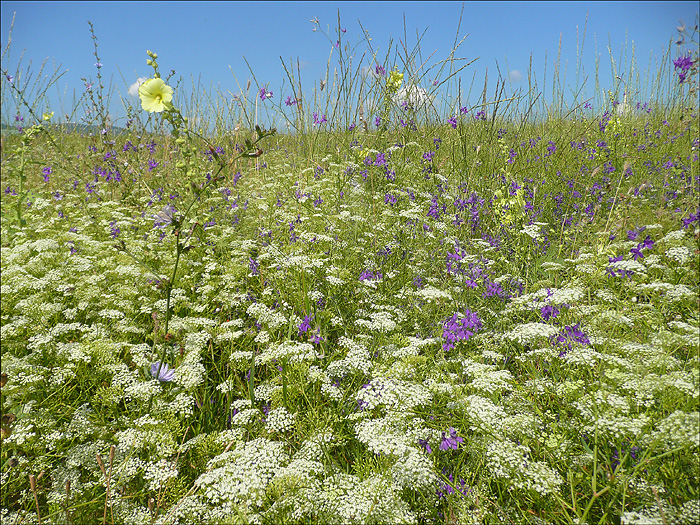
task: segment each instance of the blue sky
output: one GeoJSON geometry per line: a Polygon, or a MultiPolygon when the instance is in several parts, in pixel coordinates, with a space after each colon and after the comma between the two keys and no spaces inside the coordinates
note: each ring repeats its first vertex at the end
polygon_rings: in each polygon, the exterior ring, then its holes
{"type": "MultiPolygon", "coordinates": [[[[428,66],[448,58],[456,39],[466,38],[454,56],[476,61],[459,74],[465,94],[474,78],[471,105],[480,97],[487,67],[491,90],[495,87],[498,66],[504,78],[510,70],[509,91],[527,87],[527,72],[530,61],[540,90],[545,87],[545,98],[549,97],[561,37],[560,81],[566,66],[566,84],[575,89],[577,53],[581,54],[587,94],[593,97],[596,57],[600,57],[600,87],[613,87],[609,44],[620,75],[628,81],[632,48],[643,83],[647,69],[657,72],[664,58],[664,52],[675,38],[680,18],[690,27],[696,22],[697,2],[466,2],[461,27],[457,33],[462,2],[46,2],[2,1],[0,41],[5,50],[14,13],[16,13],[10,49],[3,59],[2,68],[15,76],[20,55],[25,78],[28,64],[36,75],[43,60],[48,58],[46,74],[59,65],[67,71],[48,93],[52,111],[64,112],[85,89],[81,77],[95,79],[96,71],[88,19],[94,24],[104,79],[116,88],[109,108],[117,118],[125,116],[119,96],[129,99],[128,86],[153,71],[146,65],[146,49],[155,50],[163,77],[173,68],[186,87],[197,81],[208,91],[216,88],[223,94],[240,92],[235,79],[243,86],[251,76],[243,57],[248,61],[259,84],[268,86],[278,104],[291,92],[288,81],[280,92],[285,75],[280,59],[300,63],[303,89],[307,98],[325,73],[328,56],[335,41],[339,9],[343,44],[357,61],[367,49],[358,20],[371,39],[370,43],[383,60],[392,37],[393,44],[413,49],[420,33],[421,61],[428,59],[428,66]],[[314,33],[313,17],[320,21],[314,33]],[[334,43],[330,42],[320,30],[326,31],[334,43]],[[587,33],[581,49],[584,27],[587,33]]],[[[454,95],[454,84],[445,84],[444,99],[454,95]]],[[[682,51],[672,44],[671,61],[682,51]]],[[[423,80],[423,88],[435,79],[429,74],[423,80]]],[[[336,65],[338,54],[334,52],[331,65],[336,65]]],[[[393,65],[395,56],[392,51],[389,62],[393,65]]],[[[4,113],[15,111],[3,105],[4,113]]],[[[650,95],[638,92],[637,98],[650,95]]]]}

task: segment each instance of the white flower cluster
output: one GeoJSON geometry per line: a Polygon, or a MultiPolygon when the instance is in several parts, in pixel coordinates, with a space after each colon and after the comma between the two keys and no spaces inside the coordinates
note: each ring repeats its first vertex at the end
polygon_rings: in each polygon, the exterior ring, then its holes
{"type": "Polygon", "coordinates": [[[530,447],[515,444],[508,440],[492,442],[487,448],[487,459],[488,465],[496,478],[506,478],[515,488],[530,490],[534,490],[543,495],[554,493],[564,481],[559,474],[543,462],[530,462],[530,447]]]}
{"type": "Polygon", "coordinates": [[[303,459],[311,461],[317,461],[324,457],[324,453],[323,448],[328,444],[333,442],[334,438],[333,433],[328,430],[318,432],[311,437],[305,440],[293,458],[300,460],[303,459]]]}
{"type": "Polygon", "coordinates": [[[255,358],[256,364],[264,364],[276,361],[287,360],[291,363],[299,363],[307,361],[314,361],[317,357],[317,353],[312,344],[293,341],[284,341],[277,344],[272,344],[263,350],[262,353],[255,358]]]}
{"type": "Polygon", "coordinates": [[[615,270],[633,271],[635,273],[646,274],[646,266],[639,262],[632,259],[625,259],[627,260],[622,260],[611,263],[608,265],[615,270]]]}
{"type": "Polygon", "coordinates": [[[156,450],[158,457],[166,457],[173,454],[177,446],[170,435],[166,432],[159,428],[154,424],[145,429],[138,429],[132,428],[114,433],[117,441],[117,450],[122,453],[126,454],[140,451],[152,447],[156,450]]]}
{"type": "Polygon", "coordinates": [[[246,426],[256,419],[261,417],[261,412],[256,408],[248,408],[240,411],[231,417],[231,426],[246,426]]]}
{"type": "Polygon", "coordinates": [[[428,302],[436,301],[442,299],[449,301],[452,297],[449,292],[444,291],[430,285],[427,285],[422,288],[411,293],[416,296],[419,297],[428,302]]]}
{"type": "Polygon", "coordinates": [[[187,359],[190,356],[196,356],[193,358],[199,358],[198,353],[191,353],[187,355],[185,360],[176,368],[173,382],[181,386],[187,390],[192,390],[204,382],[205,370],[204,365],[200,362],[187,359]]]}
{"type": "Polygon", "coordinates": [[[504,334],[505,338],[520,344],[534,343],[543,339],[547,339],[559,332],[557,328],[548,324],[535,322],[533,323],[529,323],[517,325],[514,329],[504,334]]]}
{"type": "Polygon", "coordinates": [[[409,381],[404,381],[391,378],[375,378],[359,390],[356,396],[359,404],[365,409],[370,410],[378,406],[383,406],[389,409],[405,409],[414,407],[427,405],[432,399],[432,395],[429,390],[422,386],[409,381]]]}
{"type": "Polygon", "coordinates": [[[342,400],[344,396],[343,391],[336,385],[332,381],[328,374],[316,366],[310,366],[308,372],[308,378],[310,383],[321,382],[321,392],[326,395],[335,400],[342,400]]]}
{"type": "Polygon", "coordinates": [[[270,411],[266,417],[266,424],[268,429],[272,432],[282,433],[292,429],[297,414],[290,414],[285,407],[280,407],[270,411]]]}
{"type": "Polygon", "coordinates": [[[457,408],[463,410],[470,422],[470,429],[474,431],[480,431],[489,434],[501,435],[504,420],[507,418],[507,414],[501,406],[495,404],[488,399],[477,395],[471,395],[448,404],[449,409],[457,408]]]}
{"type": "Polygon", "coordinates": [[[678,447],[685,447],[696,448],[700,446],[700,433],[697,432],[700,427],[700,413],[696,411],[688,413],[678,410],[668,416],[657,423],[654,430],[648,435],[644,437],[644,443],[649,444],[656,442],[661,442],[666,446],[666,450],[670,450],[678,447]]]}
{"type": "Polygon", "coordinates": [[[397,323],[392,318],[391,314],[386,311],[378,311],[369,313],[370,320],[362,319],[358,319],[355,321],[355,325],[364,327],[371,331],[377,331],[381,333],[390,333],[397,327],[397,323]]]}
{"type": "Polygon", "coordinates": [[[541,233],[541,229],[538,225],[534,224],[530,224],[525,226],[520,232],[529,236],[535,240],[540,240],[544,238],[543,234],[541,233]]]}
{"type": "Polygon", "coordinates": [[[194,412],[195,400],[191,395],[184,393],[178,393],[174,400],[166,405],[166,409],[174,414],[179,414],[183,417],[191,416],[194,412]]]}
{"type": "Polygon", "coordinates": [[[659,243],[668,244],[673,245],[683,241],[686,236],[686,231],[682,229],[680,230],[676,230],[668,232],[663,238],[659,240],[659,243]]]}
{"type": "Polygon", "coordinates": [[[151,462],[146,463],[143,473],[143,477],[148,483],[149,490],[156,492],[162,490],[167,483],[169,479],[176,478],[178,474],[178,470],[175,462],[162,459],[155,463],[151,462]]]}
{"type": "Polygon", "coordinates": [[[408,453],[409,450],[415,448],[413,444],[409,442],[408,437],[400,419],[390,416],[384,418],[374,419],[358,422],[355,426],[355,432],[358,440],[366,445],[373,453],[398,457],[408,453]]]}
{"type": "Polygon", "coordinates": [[[686,299],[696,299],[697,301],[698,294],[692,290],[687,286],[683,284],[679,284],[668,290],[666,294],[666,298],[672,302],[680,301],[686,299]]]}
{"type": "Polygon", "coordinates": [[[345,358],[331,362],[326,369],[326,373],[330,376],[339,378],[349,373],[360,372],[364,374],[368,374],[372,368],[372,365],[369,352],[365,346],[347,337],[341,337],[338,342],[339,345],[349,350],[345,358]]]}
{"type": "Polygon", "coordinates": [[[322,522],[330,524],[400,523],[412,523],[416,521],[416,517],[412,514],[407,503],[400,497],[400,489],[391,480],[381,475],[373,475],[361,481],[358,477],[340,472],[326,478],[314,506],[322,518],[322,522]]]}
{"type": "Polygon", "coordinates": [[[687,247],[683,246],[669,248],[664,254],[666,257],[675,261],[681,265],[684,265],[691,257],[691,252],[687,247]]]}
{"type": "Polygon", "coordinates": [[[649,416],[643,414],[637,417],[621,415],[611,411],[610,412],[599,414],[592,424],[583,426],[584,432],[593,434],[598,432],[602,435],[619,441],[625,439],[637,439],[644,434],[648,427],[650,420],[649,416]]]}
{"type": "Polygon", "coordinates": [[[246,312],[249,315],[255,318],[259,323],[267,326],[269,330],[275,330],[283,326],[287,321],[286,317],[281,313],[271,309],[262,303],[252,303],[248,308],[246,312]]]}
{"type": "Polygon", "coordinates": [[[431,461],[423,452],[415,448],[409,448],[403,455],[399,456],[391,468],[392,478],[397,485],[405,489],[409,489],[413,491],[429,489],[435,482],[436,478],[431,461]]]}
{"type": "Polygon", "coordinates": [[[206,471],[197,478],[195,484],[202,492],[204,496],[211,504],[218,505],[230,502],[251,505],[262,506],[265,498],[265,489],[274,477],[277,470],[288,463],[289,457],[285,450],[285,444],[263,438],[257,438],[245,443],[238,444],[234,450],[218,455],[208,462],[206,471]]]}

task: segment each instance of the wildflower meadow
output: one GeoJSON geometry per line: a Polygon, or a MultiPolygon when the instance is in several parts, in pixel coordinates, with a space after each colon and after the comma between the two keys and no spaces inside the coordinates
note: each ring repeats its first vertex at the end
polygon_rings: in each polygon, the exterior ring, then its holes
{"type": "MultiPolygon", "coordinates": [[[[627,78],[601,88],[594,98],[564,102],[563,87],[546,94],[534,83],[512,98],[500,90],[473,106],[438,96],[455,79],[466,65],[444,59],[426,76],[415,51],[398,48],[394,55],[335,52],[324,82],[306,99],[294,63],[284,64],[288,77],[282,89],[257,77],[234,101],[185,87],[169,70],[167,49],[143,54],[153,73],[138,87],[138,98],[125,102],[126,125],[109,125],[106,108],[108,92],[93,31],[95,69],[73,111],[88,109],[89,119],[71,128],[42,101],[55,76],[32,82],[21,72],[2,70],[1,290],[2,406],[0,517],[4,524],[375,523],[693,523],[700,517],[699,213],[698,53],[668,57],[655,78],[627,78]]],[[[697,26],[683,29],[681,37],[697,44],[697,26]]],[[[330,43],[346,37],[340,26],[330,43]]]]}

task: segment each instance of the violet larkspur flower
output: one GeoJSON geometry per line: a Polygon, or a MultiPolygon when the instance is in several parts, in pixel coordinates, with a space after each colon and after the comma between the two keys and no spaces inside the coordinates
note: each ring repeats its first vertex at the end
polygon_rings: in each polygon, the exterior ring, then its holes
{"type": "Polygon", "coordinates": [[[694,222],[700,220],[700,212],[699,212],[695,214],[690,214],[688,218],[686,218],[682,219],[683,228],[687,228],[694,222]]]}
{"type": "Polygon", "coordinates": [[[173,380],[175,373],[175,369],[170,369],[167,363],[163,363],[161,367],[161,362],[157,361],[151,365],[150,370],[152,376],[162,382],[169,382],[173,380]]]}
{"type": "Polygon", "coordinates": [[[457,128],[457,121],[456,117],[451,117],[453,118],[448,119],[448,123],[455,129],[457,128]]]}
{"type": "Polygon", "coordinates": [[[49,176],[52,172],[52,168],[49,166],[42,168],[43,177],[45,182],[49,182],[49,176]]]}
{"type": "Polygon", "coordinates": [[[576,342],[585,345],[590,345],[590,342],[586,334],[580,329],[580,325],[578,324],[571,326],[565,326],[560,333],[551,337],[550,341],[553,346],[559,346],[563,348],[562,352],[560,353],[560,357],[563,357],[567,351],[571,350],[572,343],[576,342]]]}
{"type": "Polygon", "coordinates": [[[542,318],[546,321],[552,318],[556,318],[560,312],[558,308],[549,304],[541,308],[540,313],[541,311],[542,318]]]}
{"type": "Polygon", "coordinates": [[[317,328],[316,332],[311,336],[309,340],[314,344],[319,344],[324,341],[324,339],[320,334],[320,328],[317,328]]]}
{"type": "Polygon", "coordinates": [[[449,436],[447,436],[445,432],[442,432],[442,441],[438,448],[445,451],[451,448],[457,451],[459,444],[463,442],[463,438],[458,436],[456,431],[453,427],[449,427],[449,436]]]}
{"type": "Polygon", "coordinates": [[[302,321],[302,323],[298,326],[298,330],[299,336],[300,338],[304,333],[308,332],[311,327],[311,323],[312,317],[307,315],[306,315],[302,321]]]}
{"type": "Polygon", "coordinates": [[[361,273],[359,279],[360,281],[369,280],[378,280],[382,279],[383,275],[379,272],[374,272],[366,270],[361,273]]]}
{"type": "Polygon", "coordinates": [[[273,94],[271,91],[267,91],[266,88],[261,88],[259,95],[261,100],[263,101],[267,99],[272,98],[273,94]]]}
{"type": "Polygon", "coordinates": [[[288,106],[291,106],[297,104],[297,99],[292,99],[290,94],[285,100],[285,104],[288,106]]]}
{"type": "Polygon", "coordinates": [[[649,249],[653,248],[653,247],[655,243],[654,242],[649,235],[647,235],[643,242],[638,245],[642,248],[649,249]]]}
{"type": "Polygon", "coordinates": [[[249,268],[251,272],[252,275],[259,275],[259,263],[252,258],[249,258],[249,268]]]}
{"type": "Polygon", "coordinates": [[[432,448],[431,448],[428,440],[426,439],[418,439],[418,444],[423,447],[424,447],[426,451],[428,454],[432,453],[432,448]]]}
{"type": "Polygon", "coordinates": [[[443,350],[448,351],[454,348],[456,342],[461,341],[467,341],[478,330],[482,327],[482,323],[477,314],[471,311],[467,308],[465,311],[465,316],[460,320],[456,312],[453,317],[443,322],[443,333],[442,337],[446,340],[443,344],[443,350]]]}
{"type": "Polygon", "coordinates": [[[693,61],[689,54],[673,61],[674,66],[676,70],[681,70],[678,73],[679,79],[679,83],[683,83],[687,75],[688,70],[692,67],[693,61]]]}

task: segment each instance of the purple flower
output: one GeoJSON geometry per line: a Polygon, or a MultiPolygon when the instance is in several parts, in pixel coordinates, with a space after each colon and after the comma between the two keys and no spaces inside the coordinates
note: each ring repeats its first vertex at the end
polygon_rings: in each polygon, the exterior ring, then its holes
{"type": "Polygon", "coordinates": [[[161,362],[157,361],[151,365],[150,371],[152,376],[162,382],[169,382],[173,380],[175,373],[175,369],[170,369],[167,363],[163,363],[161,367],[161,362]]]}
{"type": "Polygon", "coordinates": [[[556,318],[560,312],[558,308],[549,304],[541,308],[541,314],[545,322],[551,318],[556,318]]]}
{"type": "Polygon", "coordinates": [[[464,316],[461,320],[456,312],[453,317],[448,319],[443,322],[443,332],[442,336],[445,341],[443,344],[443,350],[448,351],[454,348],[456,342],[463,341],[468,341],[471,336],[477,331],[482,328],[482,323],[477,314],[471,311],[467,308],[464,316]]]}
{"type": "Polygon", "coordinates": [[[288,106],[296,105],[297,104],[297,100],[296,98],[292,100],[291,96],[288,96],[285,100],[285,104],[288,106]]]}
{"type": "Polygon", "coordinates": [[[298,328],[299,338],[311,328],[311,324],[312,317],[307,315],[308,316],[305,316],[298,328]]]}
{"type": "Polygon", "coordinates": [[[162,226],[166,226],[172,224],[175,220],[175,216],[176,210],[173,205],[168,204],[156,215],[152,215],[155,220],[155,226],[161,227],[162,226]]]}
{"type": "Polygon", "coordinates": [[[386,72],[384,68],[380,65],[376,65],[375,68],[375,74],[378,76],[385,76],[386,74],[386,72]]]}
{"type": "Polygon", "coordinates": [[[687,218],[682,219],[683,228],[688,228],[690,225],[692,223],[699,220],[700,218],[700,210],[698,213],[689,215],[689,217],[687,218]]]}
{"type": "Polygon", "coordinates": [[[94,66],[99,69],[103,67],[103,64],[99,61],[95,63],[94,66]]]}
{"type": "Polygon", "coordinates": [[[448,123],[455,129],[457,128],[457,121],[456,117],[451,117],[453,118],[448,119],[448,123]]]}
{"type": "Polygon", "coordinates": [[[254,275],[259,275],[259,263],[254,260],[253,258],[249,258],[249,268],[253,276],[254,275]]]}
{"type": "Polygon", "coordinates": [[[111,232],[112,239],[116,239],[119,235],[121,232],[116,220],[110,222],[111,232]]]}
{"type": "Polygon", "coordinates": [[[13,76],[8,74],[6,77],[7,81],[12,84],[14,80],[14,78],[13,76]]]}
{"type": "Polygon", "coordinates": [[[360,281],[369,280],[378,280],[382,279],[383,275],[379,272],[373,272],[368,270],[364,270],[360,275],[359,279],[360,281]]]}
{"type": "Polygon", "coordinates": [[[320,332],[320,328],[317,328],[316,333],[311,336],[310,341],[315,344],[319,344],[324,340],[322,336],[321,338],[320,332]]]}
{"type": "Polygon", "coordinates": [[[263,101],[267,99],[272,98],[273,94],[271,91],[267,91],[266,88],[262,87],[259,94],[261,100],[263,101]]]}
{"type": "Polygon", "coordinates": [[[639,247],[647,249],[649,249],[653,248],[654,244],[655,244],[653,240],[651,239],[649,235],[647,235],[645,239],[642,243],[640,243],[639,247]]]}
{"type": "Polygon", "coordinates": [[[418,439],[418,443],[419,445],[424,447],[427,453],[432,453],[432,450],[429,443],[429,440],[425,439],[418,439]]]}
{"type": "Polygon", "coordinates": [[[679,80],[680,84],[684,82],[688,71],[693,65],[693,61],[691,58],[690,53],[673,61],[674,66],[677,71],[678,69],[679,80]]]}
{"type": "Polygon", "coordinates": [[[572,343],[576,342],[585,345],[590,345],[590,342],[586,334],[580,329],[579,324],[571,326],[565,326],[560,333],[551,337],[550,341],[553,346],[559,346],[563,348],[562,352],[560,353],[560,357],[563,357],[569,349],[571,351],[572,343]]]}
{"type": "Polygon", "coordinates": [[[641,251],[642,247],[642,245],[641,244],[636,247],[637,248],[632,248],[630,251],[635,261],[644,257],[644,256],[641,251]]]}
{"type": "Polygon", "coordinates": [[[442,432],[442,441],[438,448],[445,451],[451,448],[457,451],[459,444],[463,442],[463,438],[458,436],[456,431],[453,427],[449,427],[449,436],[447,436],[445,432],[442,432]]]}
{"type": "Polygon", "coordinates": [[[43,177],[45,182],[49,182],[49,174],[50,176],[52,172],[52,168],[49,166],[42,168],[43,177]]]}
{"type": "Polygon", "coordinates": [[[323,114],[320,115],[320,119],[318,113],[314,112],[313,115],[313,122],[315,125],[319,125],[324,123],[327,122],[326,116],[323,114]]]}

